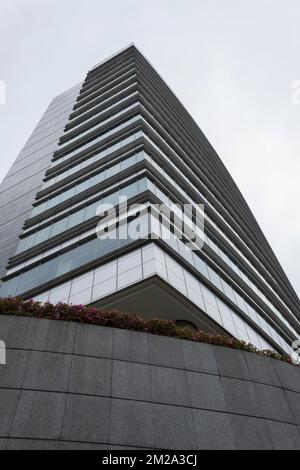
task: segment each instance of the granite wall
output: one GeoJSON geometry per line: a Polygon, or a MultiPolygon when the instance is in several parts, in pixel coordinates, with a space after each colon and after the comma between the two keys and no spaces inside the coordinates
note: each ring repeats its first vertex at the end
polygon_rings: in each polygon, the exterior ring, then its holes
{"type": "Polygon", "coordinates": [[[0,316],[0,339],[7,343],[7,365],[0,365],[0,449],[232,449],[300,449],[300,368],[281,362],[234,350],[175,339],[128,331],[74,323],[8,316],[0,316]]]}

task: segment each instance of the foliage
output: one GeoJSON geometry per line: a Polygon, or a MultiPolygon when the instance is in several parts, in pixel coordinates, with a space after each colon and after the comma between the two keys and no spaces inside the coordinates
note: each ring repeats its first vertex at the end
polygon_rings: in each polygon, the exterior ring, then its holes
{"type": "Polygon", "coordinates": [[[173,321],[156,318],[146,319],[140,315],[128,313],[122,313],[116,310],[110,311],[105,311],[97,308],[80,305],[70,305],[62,303],[55,304],[35,302],[31,300],[25,301],[19,298],[2,298],[0,301],[0,315],[10,315],[77,322],[130,330],[144,332],[152,334],[178,338],[203,343],[227,347],[233,349],[251,352],[264,357],[269,357],[291,363],[291,357],[279,354],[274,351],[266,350],[260,350],[251,344],[240,340],[225,336],[210,334],[201,330],[195,331],[185,327],[179,326],[173,321]]]}

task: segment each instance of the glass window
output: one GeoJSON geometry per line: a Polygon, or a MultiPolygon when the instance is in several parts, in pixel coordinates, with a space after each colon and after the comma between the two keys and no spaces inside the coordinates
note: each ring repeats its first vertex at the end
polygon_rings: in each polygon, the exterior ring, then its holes
{"type": "Polygon", "coordinates": [[[209,277],[211,281],[219,290],[223,291],[223,287],[222,285],[220,276],[213,270],[208,266],[207,266],[209,274],[209,277]]]}
{"type": "Polygon", "coordinates": [[[104,182],[104,172],[100,172],[102,173],[99,173],[95,175],[91,178],[91,186],[94,186],[102,182],[103,180],[104,182]]]}
{"type": "Polygon", "coordinates": [[[49,236],[51,229],[51,225],[37,232],[36,233],[34,238],[33,245],[36,245],[43,242],[49,238],[49,236]]]}
{"type": "Polygon", "coordinates": [[[78,248],[78,252],[76,262],[76,267],[78,267],[88,263],[96,258],[97,241],[98,241],[95,237],[94,239],[86,243],[79,246],[78,248]]]}
{"type": "Polygon", "coordinates": [[[3,283],[1,287],[0,294],[1,297],[5,297],[14,296],[21,276],[17,276],[3,283]]]}
{"type": "Polygon", "coordinates": [[[58,258],[55,258],[51,260],[40,265],[39,274],[38,272],[37,280],[35,285],[40,285],[45,283],[56,277],[56,270],[57,266],[58,258]]]}
{"type": "Polygon", "coordinates": [[[129,158],[124,160],[120,163],[120,171],[123,171],[130,167],[134,162],[132,157],[129,158]]]}
{"type": "Polygon", "coordinates": [[[22,251],[26,251],[26,250],[31,248],[32,247],[33,239],[35,235],[35,234],[31,235],[30,236],[20,240],[19,245],[17,251],[17,253],[21,253],[22,251]]]}
{"type": "Polygon", "coordinates": [[[125,187],[120,190],[120,195],[125,196],[129,199],[137,195],[138,191],[138,185],[137,181],[125,187]]]}
{"type": "Polygon", "coordinates": [[[148,179],[144,178],[138,181],[138,192],[141,193],[145,191],[147,191],[147,180],[148,179]]]}
{"type": "Polygon", "coordinates": [[[150,232],[150,220],[148,212],[132,220],[128,225],[128,238],[131,240],[129,241],[143,239],[147,239],[150,232]]]}
{"type": "Polygon", "coordinates": [[[57,272],[57,276],[60,276],[74,269],[76,263],[77,247],[76,248],[65,253],[59,257],[58,261],[57,272]]]}
{"type": "Polygon", "coordinates": [[[170,238],[165,238],[165,240],[164,241],[174,250],[178,253],[179,252],[178,241],[171,232],[170,234],[170,238]]]}
{"type": "Polygon", "coordinates": [[[154,194],[156,194],[156,188],[153,182],[149,180],[147,180],[147,189],[153,193],[154,194]]]}
{"type": "Polygon", "coordinates": [[[237,303],[236,300],[233,289],[232,288],[229,284],[222,279],[221,280],[223,288],[224,291],[226,296],[235,304],[237,303]]]}
{"type": "Polygon", "coordinates": [[[9,296],[9,294],[11,283],[12,280],[7,280],[9,281],[6,281],[1,284],[0,295],[1,298],[4,298],[9,296]]]}
{"type": "Polygon", "coordinates": [[[60,203],[63,199],[63,194],[59,194],[59,195],[49,200],[48,199],[47,206],[47,210],[51,208],[60,203]]]}
{"type": "Polygon", "coordinates": [[[72,175],[73,174],[77,171],[78,171],[79,167],[78,169],[78,165],[71,167],[68,171],[68,176],[72,175]]]}
{"type": "Polygon", "coordinates": [[[97,244],[98,244],[97,251],[97,256],[98,258],[103,256],[117,249],[118,247],[117,231],[115,230],[114,230],[110,232],[110,236],[115,238],[109,238],[102,240],[103,239],[98,239],[97,244]]]}
{"type": "Polygon", "coordinates": [[[150,161],[150,157],[149,157],[142,151],[140,152],[134,156],[135,158],[135,163],[139,163],[139,162],[144,160],[147,157],[150,161]]]}
{"type": "Polygon", "coordinates": [[[20,281],[16,290],[15,295],[18,295],[26,292],[30,290],[34,287],[36,278],[39,268],[40,267],[37,267],[33,269],[22,274],[20,278],[20,281]]]}
{"type": "MultiPolygon", "coordinates": [[[[86,167],[90,164],[91,164],[91,159],[87,159],[83,161],[82,161],[80,165],[80,169],[82,169],[86,167]]],[[[78,165],[77,168],[78,170],[78,165]]]]}
{"type": "Polygon", "coordinates": [[[88,189],[89,189],[91,181],[90,179],[84,181],[83,182],[76,186],[76,190],[75,194],[79,194],[79,193],[84,191],[88,189]]]}
{"type": "Polygon", "coordinates": [[[69,217],[68,224],[68,228],[74,227],[75,226],[83,222],[84,218],[85,208],[84,208],[79,211],[71,214],[69,217]]]}
{"type": "Polygon", "coordinates": [[[105,174],[105,179],[107,179],[113,176],[118,173],[119,173],[120,169],[120,164],[118,164],[106,169],[105,174]]]}
{"type": "Polygon", "coordinates": [[[75,192],[75,187],[73,187],[63,193],[62,196],[61,202],[62,202],[74,196],[75,192]]]}
{"type": "Polygon", "coordinates": [[[193,253],[195,266],[198,271],[207,278],[209,277],[208,274],[207,266],[205,262],[198,256],[193,253]]]}
{"type": "Polygon", "coordinates": [[[117,191],[103,198],[102,203],[103,204],[109,204],[114,206],[118,204],[119,204],[119,197],[120,193],[121,192],[117,191]]]}
{"type": "Polygon", "coordinates": [[[84,220],[88,220],[94,217],[96,217],[97,213],[96,214],[97,209],[101,203],[101,201],[98,201],[94,203],[87,206],[84,217],[84,220]]]}
{"type": "Polygon", "coordinates": [[[243,311],[248,313],[244,299],[238,294],[235,291],[234,294],[235,295],[238,307],[243,311]]]}
{"type": "Polygon", "coordinates": [[[67,218],[63,218],[52,225],[51,234],[50,232],[50,237],[53,237],[61,233],[66,230],[67,226],[68,220],[67,218]]]}
{"type": "Polygon", "coordinates": [[[192,252],[187,246],[187,245],[180,241],[178,241],[179,245],[179,252],[182,257],[191,264],[194,265],[193,260],[193,256],[192,252]]]}
{"type": "Polygon", "coordinates": [[[45,210],[46,210],[46,202],[43,203],[35,207],[34,208],[32,212],[31,217],[33,217],[39,214],[45,210]]]}

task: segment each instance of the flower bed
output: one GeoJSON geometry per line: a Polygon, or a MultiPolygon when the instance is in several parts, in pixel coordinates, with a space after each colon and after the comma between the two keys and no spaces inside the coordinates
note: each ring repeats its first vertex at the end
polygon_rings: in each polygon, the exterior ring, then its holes
{"type": "Polygon", "coordinates": [[[19,298],[2,298],[0,301],[0,315],[10,315],[77,322],[130,330],[143,332],[177,338],[214,345],[224,346],[233,349],[255,353],[264,357],[268,357],[291,363],[291,358],[286,355],[280,355],[274,351],[266,350],[260,350],[251,344],[246,342],[225,336],[210,334],[201,330],[195,331],[185,327],[179,326],[174,322],[157,318],[146,319],[139,315],[127,313],[122,313],[118,311],[106,311],[92,307],[87,307],[83,305],[71,305],[60,303],[55,305],[50,303],[42,303],[31,301],[24,301],[19,298]]]}

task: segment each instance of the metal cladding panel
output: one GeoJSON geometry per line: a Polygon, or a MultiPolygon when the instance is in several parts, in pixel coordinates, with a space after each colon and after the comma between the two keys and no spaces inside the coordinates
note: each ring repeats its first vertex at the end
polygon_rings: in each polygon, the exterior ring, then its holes
{"type": "Polygon", "coordinates": [[[41,186],[45,175],[46,170],[50,167],[53,154],[57,147],[59,138],[62,133],[75,102],[78,92],[78,86],[73,89],[64,93],[57,98],[53,99],[38,124],[4,179],[0,186],[0,276],[4,276],[7,263],[10,257],[14,255],[25,220],[29,217],[35,197],[41,186]]]}

